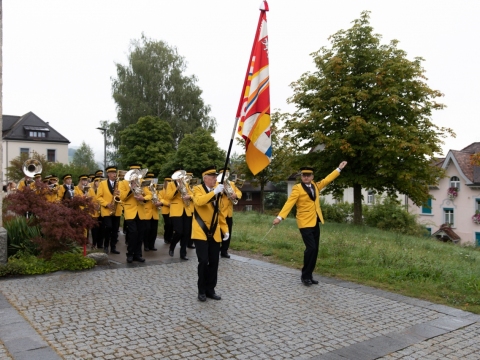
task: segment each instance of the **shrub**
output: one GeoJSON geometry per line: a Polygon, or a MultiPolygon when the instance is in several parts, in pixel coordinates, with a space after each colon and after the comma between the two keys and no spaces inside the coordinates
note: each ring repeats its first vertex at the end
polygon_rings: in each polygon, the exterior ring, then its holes
{"type": "Polygon", "coordinates": [[[32,239],[41,236],[39,227],[30,224],[30,220],[22,216],[19,216],[8,219],[4,224],[4,226],[7,231],[8,240],[8,256],[15,255],[19,250],[33,255],[38,255],[39,251],[37,245],[32,242],[32,239]]]}
{"type": "Polygon", "coordinates": [[[321,208],[323,217],[325,221],[341,223],[350,222],[353,217],[353,204],[348,203],[328,204],[322,199],[321,204],[321,208]]]}

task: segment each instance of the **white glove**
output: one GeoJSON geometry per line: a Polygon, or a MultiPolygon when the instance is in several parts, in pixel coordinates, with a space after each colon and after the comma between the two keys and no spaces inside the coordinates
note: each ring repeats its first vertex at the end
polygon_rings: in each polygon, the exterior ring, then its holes
{"type": "Polygon", "coordinates": [[[224,234],[223,241],[227,241],[229,238],[229,233],[225,233],[227,234],[224,234]]]}
{"type": "Polygon", "coordinates": [[[224,188],[224,185],[222,184],[218,184],[216,188],[214,190],[214,194],[216,195],[222,192],[223,192],[224,188]]]}

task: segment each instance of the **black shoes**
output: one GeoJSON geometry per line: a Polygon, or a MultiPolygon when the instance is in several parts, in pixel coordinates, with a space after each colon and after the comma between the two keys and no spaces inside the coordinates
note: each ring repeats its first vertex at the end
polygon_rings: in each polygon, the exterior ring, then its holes
{"type": "Polygon", "coordinates": [[[180,256],[180,259],[185,260],[190,260],[185,256],[180,256]]]}
{"type": "Polygon", "coordinates": [[[311,286],[313,283],[311,279],[305,279],[301,278],[302,283],[306,286],[311,286]]]}
{"type": "Polygon", "coordinates": [[[204,294],[198,294],[198,300],[204,302],[206,301],[206,295],[204,294]]]}
{"type": "Polygon", "coordinates": [[[173,257],[174,255],[174,251],[173,250],[169,250],[169,256],[173,257]]]}
{"type": "Polygon", "coordinates": [[[312,284],[319,284],[319,282],[317,280],[311,279],[312,284]]]}
{"type": "Polygon", "coordinates": [[[195,245],[190,245],[192,246],[187,246],[187,248],[194,249],[196,248],[195,245]]]}
{"type": "Polygon", "coordinates": [[[133,257],[133,261],[142,262],[142,263],[145,262],[145,259],[141,257],[133,257]]]}
{"type": "Polygon", "coordinates": [[[127,263],[132,263],[133,261],[133,257],[127,257],[127,263]]]}
{"type": "Polygon", "coordinates": [[[110,253],[111,252],[113,254],[120,254],[120,252],[115,249],[111,249],[110,253]]]}
{"type": "Polygon", "coordinates": [[[105,247],[104,249],[104,253],[107,254],[109,253],[109,251],[108,247],[105,247]]]}
{"type": "Polygon", "coordinates": [[[153,251],[157,251],[157,249],[156,248],[152,248],[149,250],[153,251]]]}
{"type": "Polygon", "coordinates": [[[216,300],[221,300],[221,296],[218,295],[214,293],[213,294],[209,293],[206,293],[206,297],[216,300]]]}
{"type": "Polygon", "coordinates": [[[150,249],[148,248],[144,248],[145,253],[146,252],[150,251],[150,249]]]}
{"type": "Polygon", "coordinates": [[[230,258],[230,255],[226,252],[221,252],[221,257],[224,258],[230,258]]]}

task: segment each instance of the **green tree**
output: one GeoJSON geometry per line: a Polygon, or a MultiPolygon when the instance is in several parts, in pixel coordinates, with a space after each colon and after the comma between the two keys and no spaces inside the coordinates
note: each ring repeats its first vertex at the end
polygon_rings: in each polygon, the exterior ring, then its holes
{"type": "MultiPolygon", "coordinates": [[[[251,182],[253,186],[260,186],[260,190],[262,206],[262,213],[264,212],[265,200],[265,194],[264,189],[268,182],[278,183],[286,180],[291,174],[296,172],[295,165],[295,160],[298,154],[298,151],[286,127],[282,126],[289,114],[282,114],[277,111],[271,114],[271,126],[272,154],[271,163],[263,170],[254,176],[249,169],[246,163],[244,154],[235,159],[235,166],[237,174],[245,174],[245,178],[251,182]]],[[[240,144],[245,148],[245,143],[243,139],[236,138],[240,144]]]]}
{"type": "Polygon", "coordinates": [[[189,76],[185,75],[186,65],[185,59],[179,55],[177,49],[162,41],[155,41],[142,34],[141,39],[132,41],[127,65],[116,64],[117,76],[112,79],[112,90],[117,109],[117,122],[108,123],[108,145],[114,148],[113,154],[120,147],[120,139],[114,135],[119,133],[128,126],[137,122],[140,117],[149,116],[155,116],[169,123],[173,131],[173,138],[175,146],[179,144],[183,137],[201,127],[210,131],[215,132],[216,120],[209,115],[210,107],[204,103],[201,97],[202,91],[197,85],[197,78],[193,75],[189,76]]]}
{"type": "Polygon", "coordinates": [[[41,172],[43,177],[51,173],[51,167],[55,164],[47,161],[46,155],[40,154],[34,151],[32,155],[27,154],[23,154],[11,160],[9,165],[6,170],[6,176],[8,181],[13,181],[17,182],[21,180],[25,175],[23,171],[23,165],[26,160],[30,158],[37,160],[41,163],[42,170],[41,172]]]}
{"type": "Polygon", "coordinates": [[[176,169],[183,169],[189,172],[192,172],[195,177],[201,177],[202,170],[208,166],[215,165],[218,169],[223,168],[226,157],[225,151],[219,148],[218,144],[209,131],[199,127],[193,134],[187,134],[181,141],[175,154],[162,168],[162,176],[171,176],[176,169]]]}
{"type": "Polygon", "coordinates": [[[435,101],[442,93],[427,86],[425,72],[422,66],[422,58],[418,57],[411,61],[407,59],[406,52],[397,48],[398,41],[393,40],[387,45],[380,45],[380,35],[374,34],[369,22],[369,12],[364,11],[349,30],[341,30],[330,37],[331,48],[324,47],[312,54],[317,70],[312,73],[306,73],[292,85],[295,94],[288,101],[296,105],[297,110],[289,119],[288,124],[298,148],[306,152],[321,146],[324,151],[311,151],[301,158],[302,163],[314,166],[319,178],[328,174],[343,160],[348,160],[348,165],[330,189],[337,193],[347,187],[354,187],[354,222],[359,225],[362,219],[361,188],[367,188],[392,194],[398,191],[409,196],[418,206],[428,199],[428,185],[435,184],[443,174],[443,170],[430,164],[435,153],[441,153],[441,138],[454,134],[451,129],[438,127],[431,122],[432,111],[444,109],[444,105],[435,101]]]}
{"type": "MultiPolygon", "coordinates": [[[[78,184],[78,180],[79,176],[86,173],[85,167],[81,165],[77,165],[72,163],[68,164],[58,163],[54,163],[50,168],[50,172],[47,174],[53,174],[59,177],[59,183],[63,185],[63,176],[69,173],[72,177],[73,184],[78,184]]],[[[95,170],[88,173],[93,173],[96,169],[95,170]]]]}
{"type": "Polygon", "coordinates": [[[158,173],[169,156],[173,151],[172,129],[167,122],[153,116],[146,116],[140,118],[137,123],[130,125],[120,133],[121,144],[119,148],[118,166],[126,170],[130,164],[135,163],[141,164],[142,168],[147,168],[151,171],[158,173]]]}
{"type": "Polygon", "coordinates": [[[72,160],[72,165],[84,169],[84,173],[94,173],[98,166],[94,158],[94,152],[92,148],[83,141],[80,147],[76,150],[72,160]]]}

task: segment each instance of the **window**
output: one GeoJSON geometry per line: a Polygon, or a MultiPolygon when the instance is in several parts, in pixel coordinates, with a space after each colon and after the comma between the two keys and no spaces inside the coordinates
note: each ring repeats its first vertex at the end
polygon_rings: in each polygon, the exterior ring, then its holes
{"type": "Polygon", "coordinates": [[[427,236],[431,236],[432,234],[432,228],[430,227],[426,227],[426,232],[427,236]]]}
{"type": "Polygon", "coordinates": [[[454,227],[454,210],[452,209],[444,209],[444,223],[449,224],[453,227],[454,227]]]}
{"type": "Polygon", "coordinates": [[[29,148],[20,148],[20,155],[26,154],[28,158],[29,152],[29,148]]]}
{"type": "Polygon", "coordinates": [[[476,198],[478,199],[475,199],[475,209],[476,211],[480,211],[480,198],[476,198]]]}
{"type": "Polygon", "coordinates": [[[422,205],[421,209],[421,213],[424,214],[432,214],[432,199],[430,198],[422,205]]]}
{"type": "Polygon", "coordinates": [[[29,131],[29,135],[30,137],[34,137],[45,138],[46,137],[46,133],[42,131],[29,131]]]}
{"type": "Polygon", "coordinates": [[[250,192],[246,192],[246,196],[245,200],[248,201],[252,201],[252,193],[250,192]]]}
{"type": "Polygon", "coordinates": [[[374,204],[374,195],[373,191],[368,191],[367,198],[367,204],[374,204]]]}
{"type": "Polygon", "coordinates": [[[456,176],[454,176],[450,178],[450,187],[457,188],[459,191],[460,187],[460,179],[456,176]]]}
{"type": "Polygon", "coordinates": [[[47,161],[50,162],[55,162],[56,160],[56,150],[54,149],[48,149],[47,152],[47,161]]]}
{"type": "Polygon", "coordinates": [[[245,205],[245,211],[252,211],[252,205],[245,205]]]}

